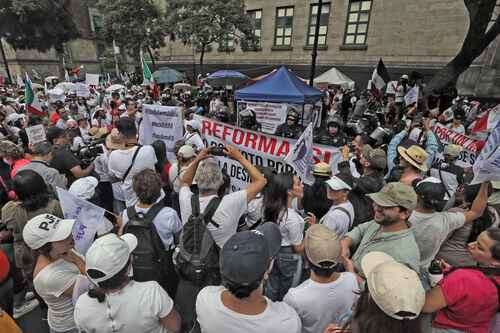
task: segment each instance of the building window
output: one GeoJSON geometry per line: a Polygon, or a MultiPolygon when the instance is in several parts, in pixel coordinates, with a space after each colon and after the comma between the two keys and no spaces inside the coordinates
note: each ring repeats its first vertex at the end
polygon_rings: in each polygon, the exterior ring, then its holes
{"type": "Polygon", "coordinates": [[[276,19],[275,42],[275,46],[292,46],[293,24],[294,6],[291,7],[278,7],[276,11],[276,19]]]}
{"type": "MultiPolygon", "coordinates": [[[[323,3],[320,15],[320,25],[318,39],[318,45],[326,45],[328,28],[329,23],[330,7],[330,3],[323,3]]],[[[314,39],[318,12],[319,4],[312,4],[310,9],[309,22],[307,37],[307,45],[311,47],[314,43],[314,39]]]]}
{"type": "Polygon", "coordinates": [[[372,2],[371,0],[365,1],[351,0],[349,4],[346,27],[344,43],[346,45],[365,45],[368,29],[368,27],[372,2]]]}
{"type": "Polygon", "coordinates": [[[229,52],[234,51],[234,40],[231,36],[227,35],[219,42],[219,46],[218,51],[221,52],[229,52]]]}
{"type": "Polygon", "coordinates": [[[252,10],[247,12],[251,19],[253,28],[253,33],[255,37],[255,47],[258,49],[262,47],[261,43],[262,23],[262,10],[260,9],[258,10],[252,10]]]}
{"type": "Polygon", "coordinates": [[[98,10],[94,8],[89,8],[89,14],[91,31],[97,34],[101,32],[103,28],[103,22],[104,22],[102,14],[100,14],[98,10]]]}

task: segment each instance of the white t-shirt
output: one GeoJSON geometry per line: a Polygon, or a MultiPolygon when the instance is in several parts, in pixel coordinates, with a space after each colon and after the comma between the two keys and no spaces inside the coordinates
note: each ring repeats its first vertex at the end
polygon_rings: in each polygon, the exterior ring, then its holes
{"type": "Polygon", "coordinates": [[[261,194],[257,194],[259,195],[254,199],[249,202],[248,205],[247,213],[246,218],[246,223],[248,227],[251,227],[256,224],[259,220],[263,219],[263,197],[261,194]]]}
{"type": "Polygon", "coordinates": [[[169,179],[174,191],[177,193],[179,192],[181,184],[181,180],[184,174],[188,167],[188,166],[181,167],[180,171],[179,168],[178,162],[175,162],[171,167],[169,170],[169,179]]]}
{"type": "MultiPolygon", "coordinates": [[[[213,216],[212,220],[218,224],[218,228],[211,223],[208,224],[208,229],[211,233],[214,240],[219,247],[222,248],[225,242],[236,232],[239,220],[247,209],[247,195],[246,190],[242,190],[225,195],[222,199],[216,211],[213,216]]],[[[192,213],[191,204],[191,197],[193,194],[187,186],[183,186],[180,190],[179,195],[179,200],[182,223],[185,224],[188,220],[192,213]]],[[[216,195],[210,195],[212,196],[200,197],[200,211],[203,212],[211,200],[216,195]]]]}
{"type": "MultiPolygon", "coordinates": [[[[153,223],[164,245],[166,250],[169,250],[174,241],[174,234],[178,233],[182,228],[182,224],[175,210],[169,207],[165,207],[161,209],[153,220],[153,223]]],[[[137,213],[147,214],[150,208],[140,208],[137,204],[134,206],[137,213]]],[[[127,210],[123,210],[122,216],[123,226],[127,224],[129,220],[127,210]]],[[[165,195],[162,195],[157,201],[156,203],[163,199],[165,195]]]]}
{"type": "Polygon", "coordinates": [[[302,242],[305,223],[304,219],[292,208],[289,208],[281,214],[278,222],[280,230],[282,237],[282,241],[281,246],[300,245],[302,242]]]}
{"type": "Polygon", "coordinates": [[[352,204],[348,201],[337,205],[332,205],[329,210],[321,220],[320,223],[326,226],[333,231],[335,231],[339,237],[343,237],[348,231],[354,220],[355,212],[352,204]],[[349,217],[347,214],[344,210],[348,211],[349,217]]]}
{"type": "Polygon", "coordinates": [[[209,286],[202,289],[197,297],[196,306],[197,319],[202,333],[244,332],[247,333],[275,333],[280,332],[293,333],[297,333],[301,332],[301,322],[295,310],[287,304],[283,302],[273,302],[266,297],[267,306],[263,313],[255,315],[247,315],[238,313],[228,308],[221,301],[222,292],[226,289],[222,286],[209,286]]]}
{"type": "Polygon", "coordinates": [[[48,323],[51,329],[60,332],[64,332],[75,328],[75,324],[73,318],[73,313],[74,309],[72,300],[72,296],[62,294],[67,290],[72,287],[80,276],[80,272],[78,268],[75,264],[66,261],[62,259],[58,259],[45,267],[34,277],[33,283],[36,291],[48,305],[48,323]]]}
{"type": "MultiPolygon", "coordinates": [[[[134,205],[137,201],[137,197],[132,187],[132,182],[133,176],[143,170],[148,169],[155,170],[155,164],[158,162],[153,148],[154,147],[147,145],[141,147],[139,152],[127,177],[121,184],[127,207],[134,205]]],[[[108,166],[109,172],[117,178],[122,179],[131,164],[135,152],[139,147],[137,146],[133,148],[125,150],[114,150],[109,156],[108,166]]]]}
{"type": "Polygon", "coordinates": [[[81,296],[76,303],[74,315],[76,326],[80,331],[88,333],[113,333],[117,332],[126,333],[167,333],[167,330],[160,324],[160,319],[169,315],[173,308],[173,301],[156,281],[141,282],[131,281],[128,285],[118,292],[107,294],[103,303],[99,303],[96,299],[90,298],[87,293],[81,296]]]}
{"type": "Polygon", "coordinates": [[[359,289],[356,277],[353,273],[346,272],[340,274],[338,279],[329,283],[319,283],[310,279],[305,281],[297,287],[289,289],[283,300],[296,310],[302,322],[302,333],[314,333],[323,332],[330,323],[338,323],[346,313],[348,313],[358,298],[358,293],[359,289]]]}

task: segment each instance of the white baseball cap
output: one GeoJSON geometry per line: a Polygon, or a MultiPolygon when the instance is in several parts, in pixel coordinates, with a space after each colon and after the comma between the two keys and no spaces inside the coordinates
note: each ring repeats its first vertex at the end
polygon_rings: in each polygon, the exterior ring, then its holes
{"type": "Polygon", "coordinates": [[[93,197],[95,193],[95,190],[98,185],[98,181],[95,177],[90,176],[86,177],[80,178],[70,185],[69,192],[82,199],[87,200],[93,197]]]}
{"type": "Polygon", "coordinates": [[[71,235],[75,220],[66,219],[62,219],[50,214],[40,214],[27,222],[23,230],[23,238],[25,242],[31,249],[36,250],[48,243],[64,240],[71,235]]]}
{"type": "Polygon", "coordinates": [[[191,120],[186,122],[186,126],[189,126],[193,128],[193,129],[200,130],[201,128],[201,123],[199,121],[192,119],[194,120],[191,120]]]}
{"type": "Polygon", "coordinates": [[[92,244],[86,254],[86,270],[89,277],[95,284],[110,279],[123,269],[128,262],[130,255],[137,245],[137,238],[132,234],[125,234],[119,237],[116,234],[110,233],[99,238],[92,244]],[[94,276],[99,274],[99,277],[94,276]]]}
{"type": "Polygon", "coordinates": [[[195,156],[196,156],[196,154],[194,148],[190,145],[183,145],[178,151],[178,155],[182,155],[183,158],[191,158],[195,156]]]}
{"type": "Polygon", "coordinates": [[[364,256],[361,262],[361,266],[364,274],[367,279],[367,284],[371,297],[382,311],[389,316],[398,320],[411,319],[418,317],[425,303],[425,291],[417,273],[405,265],[397,262],[390,256],[385,253],[373,251],[364,256]]]}
{"type": "Polygon", "coordinates": [[[343,180],[336,176],[332,176],[326,183],[330,188],[330,189],[335,191],[344,190],[352,190],[351,186],[350,186],[345,182],[343,180]]]}

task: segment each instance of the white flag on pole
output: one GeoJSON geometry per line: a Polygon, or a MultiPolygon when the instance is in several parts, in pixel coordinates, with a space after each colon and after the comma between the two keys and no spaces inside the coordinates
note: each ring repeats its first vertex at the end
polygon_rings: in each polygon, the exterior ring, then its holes
{"type": "Polygon", "coordinates": [[[17,85],[19,89],[21,87],[24,86],[24,82],[21,76],[18,73],[17,78],[17,85]]]}
{"type": "Polygon", "coordinates": [[[299,176],[305,184],[312,185],[314,181],[314,177],[312,175],[312,169],[314,164],[313,153],[313,123],[310,123],[285,158],[284,161],[293,167],[299,176]]]}
{"type": "Polygon", "coordinates": [[[94,240],[98,228],[104,221],[104,216],[105,210],[87,201],[82,199],[63,189],[57,187],[57,192],[60,204],[65,218],[76,220],[73,232],[73,236],[75,243],[75,249],[84,256],[94,240]]]}
{"type": "Polygon", "coordinates": [[[416,86],[414,87],[408,91],[404,98],[406,107],[407,106],[410,105],[414,103],[417,103],[419,94],[419,90],[418,86],[416,86]]]}

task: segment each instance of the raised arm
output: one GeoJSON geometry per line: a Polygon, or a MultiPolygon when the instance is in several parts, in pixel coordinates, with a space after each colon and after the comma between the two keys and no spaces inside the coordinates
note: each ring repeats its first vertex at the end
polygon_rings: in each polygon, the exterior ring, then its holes
{"type": "Polygon", "coordinates": [[[465,217],[465,223],[471,223],[482,215],[487,205],[488,196],[488,192],[489,182],[484,182],[486,183],[482,183],[478,193],[472,204],[471,209],[464,213],[465,217]]]}

